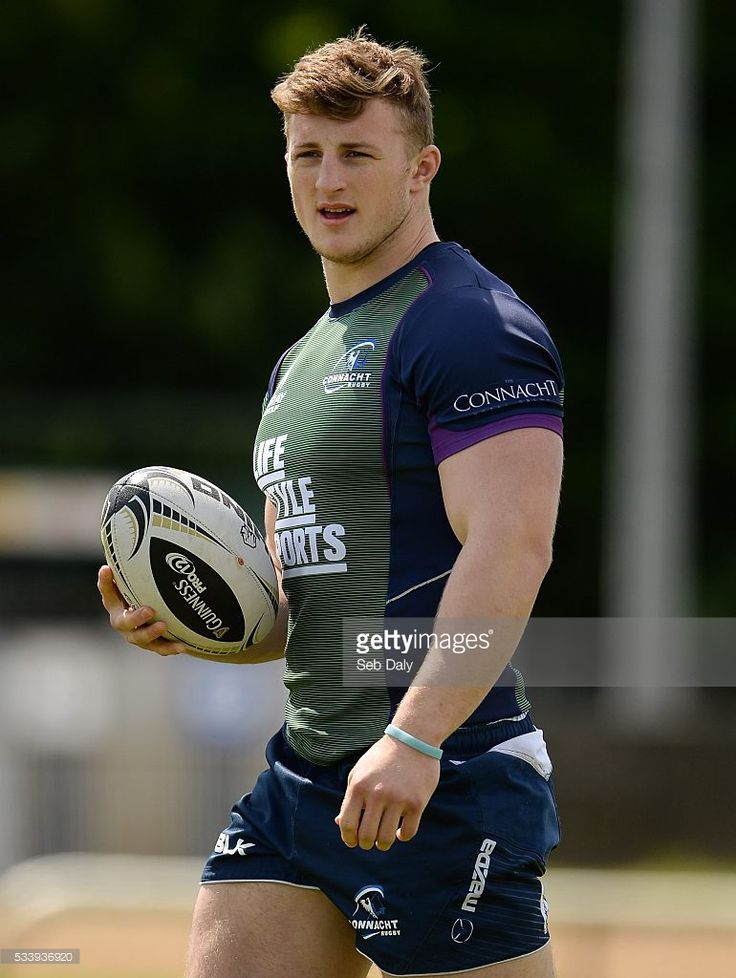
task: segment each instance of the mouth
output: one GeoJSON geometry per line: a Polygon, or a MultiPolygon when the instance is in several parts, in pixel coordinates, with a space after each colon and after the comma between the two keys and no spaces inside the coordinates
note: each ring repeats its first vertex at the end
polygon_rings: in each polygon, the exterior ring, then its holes
{"type": "Polygon", "coordinates": [[[336,225],[344,223],[354,214],[356,209],[345,205],[325,205],[318,208],[318,211],[323,221],[330,225],[336,225]]]}

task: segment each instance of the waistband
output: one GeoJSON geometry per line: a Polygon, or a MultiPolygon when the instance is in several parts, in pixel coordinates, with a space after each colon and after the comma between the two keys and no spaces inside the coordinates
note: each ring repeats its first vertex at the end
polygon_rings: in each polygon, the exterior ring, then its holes
{"type": "MultiPolygon", "coordinates": [[[[452,733],[441,746],[446,753],[455,758],[469,758],[489,750],[505,741],[536,729],[530,714],[526,713],[515,717],[485,723],[462,726],[452,733]]],[[[296,775],[309,778],[318,771],[324,772],[333,771],[339,776],[346,775],[365,751],[360,751],[349,755],[331,765],[316,765],[297,753],[288,742],[285,724],[270,741],[266,751],[266,756],[271,767],[275,761],[285,762],[289,770],[296,775]]]]}
{"type": "Polygon", "coordinates": [[[441,746],[446,753],[455,757],[470,757],[491,749],[507,740],[530,732],[536,729],[530,714],[526,713],[519,716],[481,724],[474,724],[458,728],[441,746]]]}

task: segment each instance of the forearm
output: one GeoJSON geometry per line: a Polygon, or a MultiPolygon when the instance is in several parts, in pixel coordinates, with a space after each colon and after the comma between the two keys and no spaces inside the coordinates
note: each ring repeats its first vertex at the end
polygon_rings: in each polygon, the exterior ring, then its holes
{"type": "Polygon", "coordinates": [[[539,550],[489,547],[485,541],[467,543],[460,552],[445,589],[435,622],[435,634],[441,635],[444,621],[453,632],[459,620],[467,621],[472,631],[493,628],[489,648],[469,650],[458,655],[439,648],[430,651],[411,686],[400,703],[393,721],[399,727],[429,743],[438,746],[471,715],[495,683],[510,660],[522,635],[540,586],[549,566],[549,558],[539,550]]]}

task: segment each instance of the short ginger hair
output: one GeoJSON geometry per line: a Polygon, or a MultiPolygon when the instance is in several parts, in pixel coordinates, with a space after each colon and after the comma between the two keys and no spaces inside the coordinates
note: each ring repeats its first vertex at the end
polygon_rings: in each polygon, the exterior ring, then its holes
{"type": "Polygon", "coordinates": [[[408,46],[386,46],[375,41],[360,28],[356,33],[326,44],[302,56],[289,73],[281,77],[271,93],[272,99],[284,115],[285,133],[290,114],[314,114],[336,119],[352,119],[358,116],[370,98],[383,98],[399,107],[405,120],[407,137],[417,150],[434,142],[431,98],[426,73],[429,62],[422,53],[408,46]]]}

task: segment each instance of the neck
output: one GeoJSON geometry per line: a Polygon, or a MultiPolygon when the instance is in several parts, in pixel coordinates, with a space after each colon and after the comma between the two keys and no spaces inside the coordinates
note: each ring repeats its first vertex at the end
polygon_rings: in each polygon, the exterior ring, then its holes
{"type": "Polygon", "coordinates": [[[393,235],[380,244],[373,252],[356,262],[348,264],[338,263],[322,258],[323,269],[330,302],[334,304],[351,298],[369,288],[409,262],[423,249],[439,239],[433,225],[431,214],[427,213],[426,220],[417,227],[400,236],[393,235]]]}

